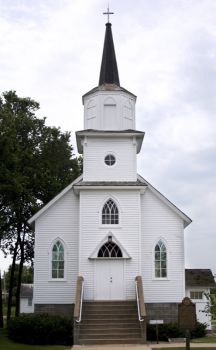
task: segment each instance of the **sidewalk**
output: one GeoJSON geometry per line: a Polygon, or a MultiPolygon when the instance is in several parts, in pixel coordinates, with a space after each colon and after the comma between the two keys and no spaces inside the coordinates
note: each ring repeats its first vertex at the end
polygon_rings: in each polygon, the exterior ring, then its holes
{"type": "MultiPolygon", "coordinates": [[[[149,348],[149,349],[166,348],[175,348],[181,347],[185,348],[185,343],[160,343],[158,344],[148,344],[149,348]]],[[[216,350],[216,343],[190,343],[190,347],[193,348],[215,348],[216,350]]]]}
{"type": "MultiPolygon", "coordinates": [[[[146,344],[142,345],[138,344],[130,344],[132,345],[124,344],[120,344],[116,345],[112,344],[108,345],[74,345],[72,349],[73,350],[148,350],[162,348],[177,348],[181,347],[185,349],[185,343],[166,343],[162,342],[158,344],[146,344]]],[[[216,350],[216,343],[191,343],[191,348],[215,348],[216,350]]]]}

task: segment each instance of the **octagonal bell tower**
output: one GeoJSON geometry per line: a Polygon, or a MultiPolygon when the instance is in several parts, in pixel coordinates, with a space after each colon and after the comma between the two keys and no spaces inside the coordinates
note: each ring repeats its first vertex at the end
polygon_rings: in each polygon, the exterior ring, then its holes
{"type": "Polygon", "coordinates": [[[76,132],[77,144],[79,153],[83,153],[83,181],[137,181],[136,155],[140,150],[142,143],[144,133],[135,130],[135,110],[136,96],[127,90],[120,86],[120,83],[112,33],[112,24],[108,21],[106,27],[103,52],[98,86],[83,95],[84,115],[84,130],[76,132]],[[114,167],[106,167],[106,163],[104,160],[107,155],[113,155],[116,161],[114,167]]]}

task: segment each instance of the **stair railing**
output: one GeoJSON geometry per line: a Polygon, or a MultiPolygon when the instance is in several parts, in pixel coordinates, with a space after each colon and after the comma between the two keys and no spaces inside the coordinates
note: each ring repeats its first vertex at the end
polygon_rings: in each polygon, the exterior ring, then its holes
{"type": "Polygon", "coordinates": [[[74,310],[74,326],[73,330],[74,334],[74,344],[78,344],[79,334],[79,327],[82,317],[82,310],[84,291],[84,279],[82,276],[78,276],[77,278],[76,291],[75,303],[74,310]]]}
{"type": "Polygon", "coordinates": [[[144,300],[143,286],[142,281],[142,277],[140,276],[136,276],[135,281],[136,294],[137,304],[138,315],[138,319],[140,323],[141,336],[143,344],[144,343],[146,343],[146,326],[147,328],[146,319],[146,310],[144,300]]]}
{"type": "Polygon", "coordinates": [[[143,322],[146,316],[146,312],[144,300],[144,295],[143,291],[142,278],[141,276],[136,276],[135,281],[136,294],[137,306],[138,314],[138,318],[140,322],[143,322]]]}
{"type": "Polygon", "coordinates": [[[83,294],[84,296],[84,279],[82,276],[78,276],[77,279],[76,291],[76,295],[74,311],[74,318],[77,323],[79,323],[81,322],[82,314],[83,294]]]}

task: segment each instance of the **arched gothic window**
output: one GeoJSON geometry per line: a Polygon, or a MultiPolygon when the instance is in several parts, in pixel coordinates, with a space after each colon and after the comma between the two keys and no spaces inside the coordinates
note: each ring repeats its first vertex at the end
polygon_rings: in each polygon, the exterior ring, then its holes
{"type": "Polygon", "coordinates": [[[64,248],[62,243],[58,240],[53,246],[52,251],[52,278],[64,278],[64,248]]]}
{"type": "Polygon", "coordinates": [[[154,255],[155,263],[155,277],[158,278],[166,278],[167,276],[167,254],[166,247],[162,240],[159,240],[155,247],[154,255]]]}
{"type": "Polygon", "coordinates": [[[119,224],[119,215],[118,208],[114,201],[111,199],[109,199],[104,205],[102,211],[102,224],[119,224]]]}
{"type": "Polygon", "coordinates": [[[108,240],[100,249],[98,253],[98,257],[101,258],[122,258],[122,252],[121,250],[116,243],[115,243],[111,241],[113,240],[108,238],[108,240]]]}

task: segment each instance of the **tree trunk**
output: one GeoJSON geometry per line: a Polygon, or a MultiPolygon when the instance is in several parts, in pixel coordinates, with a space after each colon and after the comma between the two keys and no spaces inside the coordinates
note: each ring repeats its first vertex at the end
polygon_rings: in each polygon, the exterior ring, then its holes
{"type": "Polygon", "coordinates": [[[20,260],[18,275],[17,286],[16,291],[16,295],[15,312],[15,316],[19,316],[20,312],[20,297],[21,285],[22,279],[23,263],[23,259],[20,260]]]}
{"type": "Polygon", "coordinates": [[[7,323],[9,322],[11,315],[12,298],[14,283],[13,284],[14,280],[15,268],[16,260],[18,249],[18,238],[17,240],[14,249],[13,253],[13,257],[11,266],[11,270],[9,286],[8,296],[7,313],[7,323]]]}
{"type": "Polygon", "coordinates": [[[4,327],[3,316],[3,309],[2,294],[2,288],[1,273],[1,269],[0,271],[0,328],[3,328],[4,327]]]}
{"type": "Polygon", "coordinates": [[[15,316],[19,316],[20,310],[20,294],[22,278],[22,274],[24,261],[24,248],[25,232],[23,235],[23,240],[19,239],[20,253],[20,261],[18,275],[17,285],[16,294],[16,303],[15,312],[15,316]]]}

